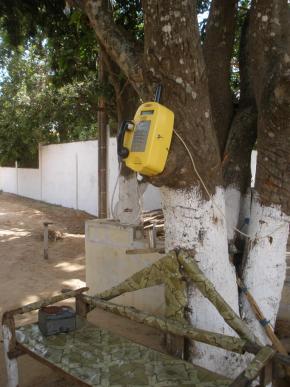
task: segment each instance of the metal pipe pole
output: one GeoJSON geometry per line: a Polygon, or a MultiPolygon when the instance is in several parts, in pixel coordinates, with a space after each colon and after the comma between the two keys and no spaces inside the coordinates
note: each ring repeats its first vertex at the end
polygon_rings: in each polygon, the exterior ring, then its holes
{"type": "MultiPolygon", "coordinates": [[[[105,99],[103,95],[100,95],[98,101],[98,127],[99,131],[98,136],[98,218],[107,218],[107,125],[108,121],[107,116],[105,109],[105,99]]],[[[99,83],[103,84],[105,79],[104,62],[102,56],[102,49],[100,49],[98,65],[98,73],[99,83]]]]}

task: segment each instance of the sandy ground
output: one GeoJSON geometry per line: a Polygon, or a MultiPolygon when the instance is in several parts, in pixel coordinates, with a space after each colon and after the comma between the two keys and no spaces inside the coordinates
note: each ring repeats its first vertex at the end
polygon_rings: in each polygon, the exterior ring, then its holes
{"type": "MultiPolygon", "coordinates": [[[[86,213],[24,198],[23,198],[1,192],[0,200],[0,315],[6,310],[35,301],[42,297],[54,295],[64,288],[77,288],[85,285],[85,245],[84,237],[85,221],[93,217],[86,213]],[[44,221],[54,222],[50,228],[61,233],[63,239],[49,242],[49,260],[43,260],[43,244],[42,237],[44,221]]],[[[140,343],[162,350],[161,337],[158,332],[102,311],[94,312],[90,314],[89,320],[97,321],[99,325],[110,329],[115,332],[133,339],[140,343]]],[[[23,356],[18,359],[20,379],[20,387],[68,387],[73,386],[71,382],[67,382],[55,372],[27,356],[23,356]]],[[[0,387],[6,386],[6,376],[2,345],[2,337],[0,337],[0,387]]],[[[23,323],[30,321],[36,316],[24,316],[19,322],[23,323]]]]}

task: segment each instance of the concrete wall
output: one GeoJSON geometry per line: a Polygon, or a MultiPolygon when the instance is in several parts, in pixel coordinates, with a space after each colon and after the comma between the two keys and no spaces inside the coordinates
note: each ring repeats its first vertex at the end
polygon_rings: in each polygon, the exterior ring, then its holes
{"type": "MultiPolygon", "coordinates": [[[[42,200],[51,203],[58,204],[63,206],[77,209],[80,208],[78,199],[79,193],[79,188],[86,191],[88,196],[88,203],[90,200],[91,189],[89,191],[86,183],[83,187],[79,185],[79,176],[87,172],[84,167],[84,171],[81,171],[79,167],[79,158],[80,160],[86,146],[88,153],[93,153],[96,149],[92,149],[91,142],[85,143],[81,142],[79,143],[53,145],[49,145],[42,148],[41,157],[42,179],[42,200]]],[[[91,213],[96,213],[96,207],[92,207],[91,213]]],[[[87,169],[93,172],[90,164],[88,164],[87,169]]]]}
{"type": "MultiPolygon", "coordinates": [[[[63,144],[53,144],[40,147],[39,156],[39,169],[5,168],[0,166],[0,187],[3,191],[16,194],[38,200],[42,200],[49,203],[56,204],[71,208],[80,209],[97,216],[98,208],[98,141],[86,141],[63,144]]],[[[116,150],[116,139],[111,137],[108,146],[108,190],[109,194],[108,207],[110,213],[110,204],[113,191],[118,175],[118,162],[116,150]]],[[[149,185],[143,197],[145,211],[161,207],[159,189],[149,185]]],[[[117,185],[114,201],[116,203],[118,196],[118,187],[117,185]]]]}
{"type": "Polygon", "coordinates": [[[1,167],[0,170],[0,189],[6,192],[16,193],[18,192],[17,183],[17,170],[16,168],[6,167],[1,167]]]}
{"type": "Polygon", "coordinates": [[[41,194],[41,190],[40,171],[39,169],[23,169],[18,168],[17,170],[18,180],[18,195],[32,198],[37,200],[40,198],[41,194]]]}

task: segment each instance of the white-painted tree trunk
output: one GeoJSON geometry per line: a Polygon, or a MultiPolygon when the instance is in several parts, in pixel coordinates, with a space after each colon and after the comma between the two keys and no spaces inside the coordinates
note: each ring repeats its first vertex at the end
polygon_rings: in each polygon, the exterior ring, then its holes
{"type": "Polygon", "coordinates": [[[238,225],[238,227],[243,233],[248,234],[250,216],[251,216],[252,195],[252,190],[253,189],[249,188],[246,193],[246,194],[241,197],[240,210],[238,225]]]}
{"type": "MultiPolygon", "coordinates": [[[[289,233],[289,218],[277,207],[267,207],[262,205],[255,196],[252,204],[249,231],[251,239],[249,252],[246,263],[243,278],[245,285],[251,293],[267,319],[275,326],[280,300],[286,272],[286,252],[287,240],[289,233]]],[[[257,320],[247,300],[243,297],[242,306],[244,315],[249,326],[262,343],[269,343],[269,342],[261,325],[257,320]]]]}
{"type": "MultiPolygon", "coordinates": [[[[177,247],[195,250],[195,258],[204,274],[212,281],[218,291],[238,314],[238,293],[234,268],[229,259],[227,237],[227,230],[224,218],[211,201],[203,200],[199,187],[195,187],[188,190],[175,190],[167,188],[161,189],[165,222],[166,238],[165,236],[166,251],[177,247]]],[[[226,325],[223,319],[210,302],[201,295],[199,291],[192,286],[189,293],[190,320],[193,326],[204,329],[227,334],[235,335],[234,331],[226,325]]],[[[243,366],[239,363],[242,357],[204,344],[194,343],[193,363],[232,377],[240,373],[243,366]]],[[[218,188],[213,198],[216,205],[225,213],[225,194],[223,188],[218,188]]]]}
{"type": "Polygon", "coordinates": [[[234,240],[235,234],[235,230],[238,226],[240,210],[241,200],[241,195],[240,191],[236,188],[232,186],[230,186],[226,188],[225,193],[225,209],[226,221],[227,233],[229,242],[234,240]]]}
{"type": "Polygon", "coordinates": [[[18,374],[18,370],[17,359],[9,359],[7,354],[9,350],[9,343],[11,339],[11,333],[9,329],[6,325],[2,325],[3,341],[4,353],[4,357],[6,365],[7,377],[7,387],[18,387],[19,385],[18,374]]]}
{"type": "MultiPolygon", "coordinates": [[[[228,186],[225,191],[225,205],[226,209],[225,213],[226,215],[227,233],[229,242],[234,240],[237,232],[235,229],[236,228],[246,235],[248,232],[248,225],[250,217],[251,205],[251,188],[249,188],[246,194],[242,195],[238,189],[233,186],[228,186]]],[[[240,234],[239,238],[244,237],[240,234]]]]}
{"type": "Polygon", "coordinates": [[[138,225],[141,223],[142,207],[142,196],[139,190],[137,178],[136,173],[133,173],[128,176],[120,176],[119,181],[119,199],[116,210],[118,218],[122,224],[138,225]]]}

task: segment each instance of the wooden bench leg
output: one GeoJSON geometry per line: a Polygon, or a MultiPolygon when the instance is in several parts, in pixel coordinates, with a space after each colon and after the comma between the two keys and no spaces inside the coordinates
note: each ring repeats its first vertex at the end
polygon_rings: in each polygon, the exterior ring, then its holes
{"type": "Polygon", "coordinates": [[[82,294],[77,294],[75,298],[76,302],[76,311],[77,315],[82,316],[80,317],[86,318],[87,315],[90,310],[89,306],[85,300],[82,294]]]}
{"type": "Polygon", "coordinates": [[[266,387],[272,384],[273,376],[273,364],[271,360],[264,368],[261,373],[260,380],[260,386],[262,387],[266,387]]]}
{"type": "Polygon", "coordinates": [[[8,354],[10,350],[11,346],[10,344],[12,339],[12,334],[11,330],[9,326],[4,324],[3,326],[2,324],[3,341],[4,351],[4,355],[6,366],[8,383],[7,381],[7,387],[19,387],[18,370],[17,358],[10,359],[8,354]]]}

